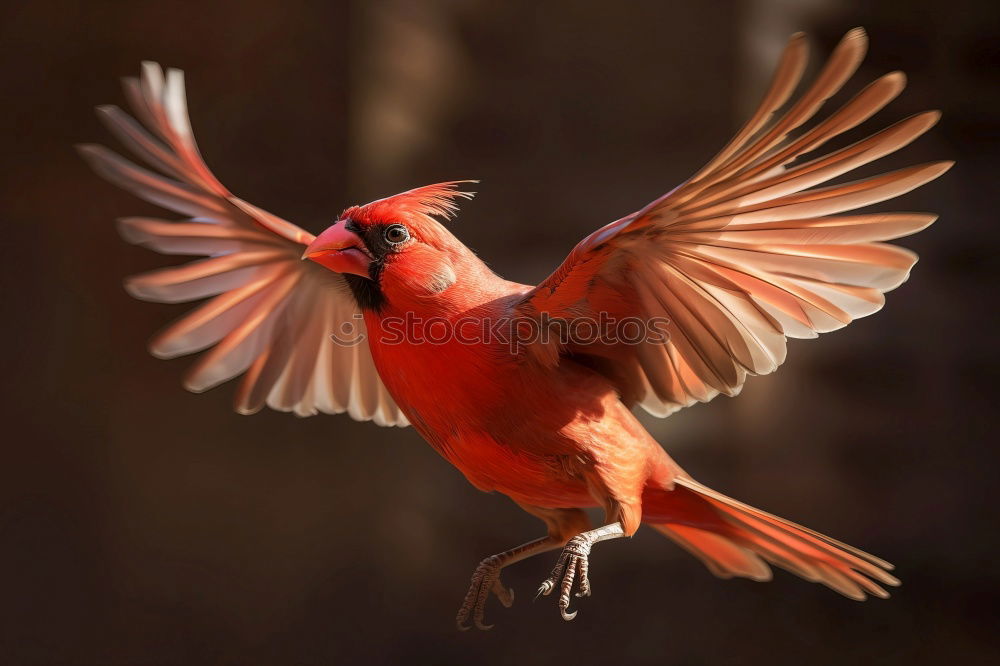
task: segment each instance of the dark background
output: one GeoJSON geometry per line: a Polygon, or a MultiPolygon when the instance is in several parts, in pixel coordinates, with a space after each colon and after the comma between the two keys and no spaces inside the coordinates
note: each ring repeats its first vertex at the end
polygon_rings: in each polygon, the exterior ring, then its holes
{"type": "Polygon", "coordinates": [[[994,264],[1000,225],[996,217],[1000,20],[996,2],[603,2],[321,2],[244,0],[180,5],[168,2],[9,2],[2,11],[2,147],[4,472],[0,510],[0,664],[482,664],[615,663],[700,664],[987,663],[997,658],[998,588],[994,408],[998,378],[994,264]],[[133,302],[120,287],[123,276],[173,261],[118,241],[111,221],[118,216],[160,212],[95,178],[71,150],[78,141],[110,141],[90,111],[95,104],[123,102],[116,80],[149,58],[187,70],[191,116],[205,158],[232,191],[316,232],[345,206],[442,179],[483,179],[453,228],[505,277],[539,280],[591,229],[639,207],[692,173],[730,136],[758,97],[788,33],[807,29],[818,60],[855,24],[868,28],[872,51],[848,94],[881,73],[900,67],[909,73],[910,88],[865,130],[931,107],[945,111],[939,127],[878,169],[933,159],[957,159],[947,176],[891,205],[896,209],[937,211],[941,221],[903,243],[923,256],[908,283],[891,295],[883,312],[814,342],[793,342],[785,368],[749,382],[743,394],[649,423],[653,432],[696,477],[730,494],[893,560],[904,583],[889,601],[853,602],[779,571],[771,584],[716,580],[696,561],[654,532],[600,547],[591,565],[595,593],[572,624],[559,620],[553,600],[529,601],[555,556],[542,556],[508,570],[519,599],[512,610],[489,605],[494,632],[457,634],[452,619],[478,559],[540,534],[540,524],[502,496],[479,494],[410,430],[390,430],[329,415],[305,420],[274,412],[241,418],[230,411],[231,386],[196,397],[178,386],[186,361],[157,362],[143,350],[149,335],[185,308],[133,302]]]}

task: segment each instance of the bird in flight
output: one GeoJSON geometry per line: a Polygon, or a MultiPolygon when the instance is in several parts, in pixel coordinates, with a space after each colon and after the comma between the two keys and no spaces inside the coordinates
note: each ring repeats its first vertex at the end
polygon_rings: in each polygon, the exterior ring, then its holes
{"type": "Polygon", "coordinates": [[[240,376],[234,409],[248,415],[266,406],[302,416],[341,412],[384,426],[411,426],[479,490],[502,492],[546,525],[545,535],[481,561],[457,616],[458,627],[486,629],[485,608],[491,595],[510,607],[514,594],[500,579],[503,567],[547,551],[562,549],[538,595],[555,593],[562,618],[572,620],[571,596],[590,596],[589,557],[595,543],[632,535],[644,523],[681,545],[721,578],[770,579],[772,564],[854,599],[889,596],[883,587],[899,584],[884,560],[709,489],[686,473],[643,428],[633,413],[638,407],[660,417],[720,394],[737,395],[748,376],[772,373],[785,359],[787,338],[813,338],[881,309],[885,293],[905,282],[917,256],[884,242],[922,230],[937,218],[926,213],[849,213],[910,191],[945,173],[951,162],[932,162],[833,185],[830,181],[907,145],[937,123],[936,110],[913,115],[844,148],[820,150],[827,142],[858,126],[894,99],[906,84],[902,72],[883,75],[833,112],[817,115],[857,69],[868,46],[861,28],[847,32],[819,73],[794,99],[808,59],[805,37],[792,35],[758,108],[730,142],[696,174],[660,198],[585,237],[549,277],[534,287],[498,277],[441,223],[456,214],[464,180],[424,186],[346,210],[318,237],[233,195],[210,171],[199,154],[187,115],[183,72],[143,62],[140,78],[125,78],[124,89],[137,121],[113,105],[97,108],[108,129],[148,167],[142,167],[99,145],[82,145],[79,150],[99,174],[148,201],[185,216],[181,221],[130,216],[118,222],[124,240],[166,254],[202,258],[128,278],[125,289],[137,299],[171,303],[208,299],[150,341],[151,353],[165,359],[204,351],[183,380],[186,388],[199,393],[240,376]],[[593,528],[584,509],[603,508],[604,524],[593,528]]]}

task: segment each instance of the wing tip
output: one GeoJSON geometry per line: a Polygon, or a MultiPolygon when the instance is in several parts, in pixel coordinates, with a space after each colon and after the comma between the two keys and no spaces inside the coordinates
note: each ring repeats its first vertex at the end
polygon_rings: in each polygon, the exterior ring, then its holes
{"type": "Polygon", "coordinates": [[[153,339],[147,346],[148,353],[159,360],[169,360],[175,358],[183,354],[172,353],[169,349],[162,346],[162,343],[157,339],[153,339]]]}
{"type": "Polygon", "coordinates": [[[131,276],[124,279],[122,284],[125,291],[135,299],[147,302],[162,303],[173,303],[184,302],[184,299],[179,300],[174,296],[160,288],[160,286],[150,282],[147,277],[157,272],[155,270],[150,272],[131,276]]]}
{"type": "Polygon", "coordinates": [[[184,379],[182,383],[183,388],[188,391],[195,394],[200,394],[205,392],[212,387],[201,383],[197,383],[190,379],[184,379]]]}
{"type": "Polygon", "coordinates": [[[867,31],[862,26],[857,26],[846,33],[840,41],[836,50],[847,49],[852,52],[851,59],[858,65],[867,53],[869,42],[867,31]]]}
{"type": "Polygon", "coordinates": [[[926,111],[920,112],[903,119],[899,124],[906,123],[916,123],[920,125],[918,136],[922,135],[935,126],[940,120],[943,114],[939,109],[932,109],[926,111]]]}
{"type": "Polygon", "coordinates": [[[141,291],[135,284],[135,278],[131,276],[123,279],[122,284],[123,288],[128,294],[134,298],[141,299],[141,291]]]}
{"type": "Polygon", "coordinates": [[[797,31],[790,36],[786,44],[782,53],[782,58],[792,58],[793,60],[804,64],[808,57],[809,44],[808,35],[805,31],[797,31]]]}
{"type": "Polygon", "coordinates": [[[881,77],[881,80],[891,82],[898,91],[902,91],[905,87],[908,81],[908,78],[905,72],[901,70],[894,70],[881,77]]]}
{"type": "Polygon", "coordinates": [[[138,276],[129,276],[123,280],[122,285],[127,294],[136,299],[146,301],[155,300],[150,297],[149,292],[144,289],[141,284],[141,278],[138,276]]]}
{"type": "Polygon", "coordinates": [[[922,169],[926,175],[926,180],[920,184],[925,184],[938,178],[950,170],[956,164],[956,160],[939,160],[922,165],[922,169]]]}
{"type": "Polygon", "coordinates": [[[103,148],[100,144],[94,143],[78,143],[73,145],[74,149],[85,159],[89,161],[92,159],[96,158],[103,148]]]}
{"type": "Polygon", "coordinates": [[[135,228],[136,221],[142,218],[130,217],[120,217],[115,220],[116,229],[120,237],[127,243],[135,245],[141,243],[142,237],[135,228]]]}
{"type": "Polygon", "coordinates": [[[861,40],[867,43],[868,39],[868,34],[866,30],[863,26],[856,26],[848,31],[844,36],[842,41],[854,41],[861,40]]]}

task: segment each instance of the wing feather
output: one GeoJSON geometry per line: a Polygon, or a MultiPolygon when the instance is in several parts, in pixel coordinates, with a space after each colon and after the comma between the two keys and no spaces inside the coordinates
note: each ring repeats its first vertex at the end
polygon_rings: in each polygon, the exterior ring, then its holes
{"type": "Polygon", "coordinates": [[[151,353],[159,358],[173,358],[201,351],[215,344],[247,318],[253,309],[278,278],[291,274],[291,270],[287,265],[273,264],[261,269],[256,277],[240,287],[225,292],[208,301],[173,323],[151,341],[149,346],[151,353]]]}
{"type": "MultiPolygon", "coordinates": [[[[787,337],[812,338],[879,310],[884,302],[883,294],[904,282],[917,259],[913,252],[884,243],[928,227],[937,217],[923,213],[849,213],[898,196],[941,176],[953,163],[944,161],[912,166],[848,182],[828,184],[838,178],[908,145],[935,125],[940,114],[934,110],[907,118],[848,146],[803,160],[833,139],[871,118],[903,91],[906,76],[896,71],[883,76],[793,139],[788,135],[811,121],[857,70],[867,48],[867,37],[861,28],[850,31],[840,42],[814,82],[780,115],[805,69],[806,57],[803,35],[792,36],[774,78],[758,109],[730,142],[692,178],[640,210],[596,231],[576,246],[561,266],[518,304],[520,314],[558,318],[597,317],[609,303],[615,317],[669,318],[667,342],[652,339],[630,347],[619,344],[615,360],[636,365],[640,372],[615,375],[622,396],[638,396],[635,401],[653,414],[664,415],[697,401],[707,401],[719,393],[735,396],[748,376],[773,372],[785,359],[787,337]]],[[[858,583],[833,570],[814,573],[829,584],[850,594],[859,593],[858,583]]],[[[608,354],[571,344],[553,354],[534,349],[540,363],[566,352],[578,356],[608,354]]]]}
{"type": "Polygon", "coordinates": [[[253,231],[248,229],[232,228],[210,223],[210,220],[196,219],[190,223],[144,218],[131,217],[119,219],[118,232],[127,242],[145,247],[163,254],[209,256],[222,253],[226,254],[240,251],[282,248],[287,250],[287,245],[273,235],[253,231]]]}
{"type": "Polygon", "coordinates": [[[157,357],[168,358],[204,351],[184,380],[187,389],[200,392],[244,374],[234,399],[237,411],[251,414],[264,406],[305,416],[320,412],[347,413],[357,420],[372,420],[381,425],[407,425],[406,420],[380,380],[363,335],[351,346],[338,345],[331,337],[346,321],[363,326],[341,276],[300,260],[303,247],[313,240],[312,234],[231,194],[214,176],[203,161],[193,135],[187,109],[182,71],[163,71],[156,63],[144,62],[140,77],[124,79],[125,94],[138,121],[114,105],[97,108],[102,123],[149,169],[132,162],[99,145],[79,146],[80,153],[100,175],[147,201],[189,217],[181,221],[136,217],[119,219],[119,231],[126,241],[166,254],[205,257],[181,265],[158,269],[128,278],[125,289],[142,300],[175,303],[210,298],[152,339],[149,349],[157,357]]]}

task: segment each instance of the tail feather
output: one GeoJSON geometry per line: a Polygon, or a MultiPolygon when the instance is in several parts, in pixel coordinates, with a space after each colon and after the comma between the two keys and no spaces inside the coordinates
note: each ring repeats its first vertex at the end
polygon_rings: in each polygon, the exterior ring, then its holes
{"type": "Polygon", "coordinates": [[[870,554],[809,529],[732,499],[691,479],[676,478],[677,487],[662,496],[664,506],[657,510],[657,501],[652,503],[651,522],[657,522],[654,527],[703,561],[713,574],[725,578],[736,576],[759,580],[771,579],[768,563],[785,569],[807,580],[821,583],[849,598],[863,601],[868,593],[885,599],[889,593],[880,585],[897,586],[900,581],[887,572],[893,565],[870,554]],[[656,520],[657,513],[667,520],[656,520]]]}
{"type": "Polygon", "coordinates": [[[680,524],[664,524],[653,527],[676,542],[704,563],[713,574],[721,578],[744,577],[759,581],[770,580],[772,576],[770,568],[753,550],[742,547],[726,537],[702,529],[680,524]]]}

